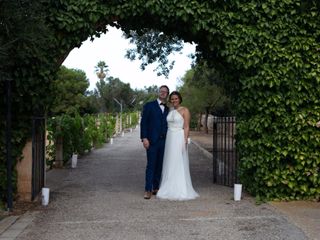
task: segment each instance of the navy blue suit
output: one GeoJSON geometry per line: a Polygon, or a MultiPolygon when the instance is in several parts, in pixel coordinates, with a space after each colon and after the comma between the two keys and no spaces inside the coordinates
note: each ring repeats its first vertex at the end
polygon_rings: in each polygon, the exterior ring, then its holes
{"type": "Polygon", "coordinates": [[[140,130],[141,128],[140,139],[148,138],[150,145],[147,151],[147,162],[145,182],[145,191],[151,191],[159,188],[161,176],[166,134],[167,130],[167,123],[166,119],[169,109],[165,106],[163,114],[162,111],[157,100],[149,102],[144,105],[142,114],[140,130]]]}

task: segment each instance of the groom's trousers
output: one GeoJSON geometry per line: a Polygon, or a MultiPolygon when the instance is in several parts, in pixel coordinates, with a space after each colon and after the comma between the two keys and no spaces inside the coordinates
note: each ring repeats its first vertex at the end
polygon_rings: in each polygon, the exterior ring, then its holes
{"type": "Polygon", "coordinates": [[[161,138],[156,142],[157,143],[151,144],[147,150],[147,163],[145,179],[145,191],[151,191],[157,189],[159,189],[161,177],[163,160],[165,143],[165,138],[161,138]]]}

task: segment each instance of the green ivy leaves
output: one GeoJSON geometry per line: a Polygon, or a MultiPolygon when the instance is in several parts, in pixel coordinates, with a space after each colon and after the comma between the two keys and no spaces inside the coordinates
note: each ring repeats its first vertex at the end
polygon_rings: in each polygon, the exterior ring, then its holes
{"type": "MultiPolygon", "coordinates": [[[[197,44],[197,53],[198,59],[204,58],[223,74],[237,88],[232,91],[237,93],[233,96],[236,103],[238,124],[237,137],[238,149],[241,157],[240,168],[242,182],[246,187],[258,200],[320,198],[319,167],[320,152],[319,148],[320,138],[319,128],[315,125],[320,119],[320,57],[319,50],[320,28],[319,5],[317,1],[301,0],[286,0],[246,1],[232,0],[228,1],[196,0],[185,1],[175,0],[137,0],[115,1],[87,0],[61,0],[48,2],[43,7],[49,32],[46,32],[46,44],[39,45],[38,50],[31,50],[27,44],[19,49],[25,56],[14,70],[16,76],[15,103],[17,107],[17,116],[30,116],[35,109],[43,108],[50,99],[50,80],[69,52],[90,36],[97,36],[106,30],[106,25],[113,24],[128,30],[154,29],[197,44]]],[[[27,129],[22,123],[17,129],[27,129]]]]}

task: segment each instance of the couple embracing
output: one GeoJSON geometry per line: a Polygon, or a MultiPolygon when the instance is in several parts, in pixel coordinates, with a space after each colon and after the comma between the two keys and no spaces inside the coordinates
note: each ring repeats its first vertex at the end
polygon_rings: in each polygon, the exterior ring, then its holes
{"type": "Polygon", "coordinates": [[[147,161],[145,181],[145,191],[144,198],[149,200],[153,194],[161,199],[176,200],[189,200],[194,199],[199,196],[193,188],[190,175],[188,152],[188,142],[190,114],[188,109],[181,106],[182,98],[179,92],[175,91],[169,95],[169,89],[165,84],[159,88],[158,99],[144,104],[141,121],[141,140],[147,153],[147,161]],[[171,108],[166,105],[168,94],[171,108]]]}

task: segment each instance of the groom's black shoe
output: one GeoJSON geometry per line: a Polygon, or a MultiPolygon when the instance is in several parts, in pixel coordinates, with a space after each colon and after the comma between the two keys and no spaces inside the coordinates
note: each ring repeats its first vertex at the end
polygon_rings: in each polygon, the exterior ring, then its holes
{"type": "Polygon", "coordinates": [[[147,191],[147,192],[144,193],[144,199],[150,199],[152,195],[152,193],[147,191]]]}
{"type": "Polygon", "coordinates": [[[157,192],[160,190],[158,189],[154,189],[152,192],[153,195],[157,195],[157,192]]]}

